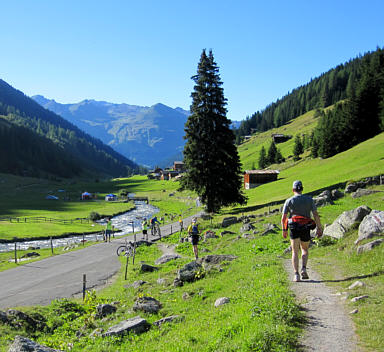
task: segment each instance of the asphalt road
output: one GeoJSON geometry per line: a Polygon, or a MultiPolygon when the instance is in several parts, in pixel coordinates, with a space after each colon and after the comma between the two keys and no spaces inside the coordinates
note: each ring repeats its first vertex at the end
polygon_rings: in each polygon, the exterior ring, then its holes
{"type": "MultiPolygon", "coordinates": [[[[22,306],[41,305],[48,305],[53,299],[73,297],[82,293],[83,283],[83,274],[86,274],[86,285],[87,289],[102,286],[106,284],[110,278],[120,270],[121,264],[116,254],[117,247],[125,243],[125,238],[129,240],[133,240],[133,235],[123,238],[117,238],[108,243],[99,243],[86,248],[20,266],[0,273],[0,309],[22,306]]],[[[172,226],[173,233],[179,229],[179,225],[176,221],[175,223],[161,227],[162,236],[170,235],[172,226]]],[[[184,218],[184,228],[191,222],[192,217],[184,218]]],[[[142,239],[142,235],[138,234],[137,240],[142,239]]]]}

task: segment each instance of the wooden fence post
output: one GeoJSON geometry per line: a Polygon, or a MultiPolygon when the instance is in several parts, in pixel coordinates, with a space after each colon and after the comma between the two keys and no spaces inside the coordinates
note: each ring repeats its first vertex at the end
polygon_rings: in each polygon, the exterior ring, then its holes
{"type": "Polygon", "coordinates": [[[83,274],[83,301],[85,300],[86,290],[86,274],[83,274]]]}
{"type": "Polygon", "coordinates": [[[50,238],[50,242],[51,250],[52,256],[54,254],[53,245],[52,236],[50,238]]]}
{"type": "Polygon", "coordinates": [[[15,258],[15,262],[17,265],[17,242],[15,242],[15,248],[14,252],[15,258]]]}
{"type": "Polygon", "coordinates": [[[129,260],[129,255],[127,255],[126,258],[125,274],[125,280],[127,280],[127,271],[129,260]]]}
{"type": "Polygon", "coordinates": [[[85,234],[83,232],[83,246],[85,246],[85,234]]]}

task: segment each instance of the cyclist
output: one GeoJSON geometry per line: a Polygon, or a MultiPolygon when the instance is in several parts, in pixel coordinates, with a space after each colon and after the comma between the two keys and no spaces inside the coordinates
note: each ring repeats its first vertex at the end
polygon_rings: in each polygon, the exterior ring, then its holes
{"type": "Polygon", "coordinates": [[[147,233],[148,227],[148,223],[146,218],[145,217],[142,223],[142,227],[143,237],[144,240],[148,241],[148,231],[147,233]]]}
{"type": "Polygon", "coordinates": [[[151,227],[151,234],[153,237],[154,233],[154,229],[157,222],[160,226],[160,223],[155,215],[150,221],[151,227]]]}

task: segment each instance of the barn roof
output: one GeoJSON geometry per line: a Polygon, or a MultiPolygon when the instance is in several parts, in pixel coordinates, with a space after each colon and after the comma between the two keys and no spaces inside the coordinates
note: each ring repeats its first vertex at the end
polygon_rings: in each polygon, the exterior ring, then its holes
{"type": "Polygon", "coordinates": [[[277,170],[246,170],[245,173],[248,174],[277,174],[280,172],[277,170]]]}

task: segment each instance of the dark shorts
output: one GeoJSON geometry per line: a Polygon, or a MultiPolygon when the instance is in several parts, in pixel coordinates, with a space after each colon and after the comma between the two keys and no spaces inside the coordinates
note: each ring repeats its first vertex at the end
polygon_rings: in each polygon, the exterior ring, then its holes
{"type": "Polygon", "coordinates": [[[295,239],[300,238],[301,241],[304,242],[309,242],[311,238],[310,234],[310,230],[305,228],[306,229],[290,229],[290,237],[291,239],[295,239]]]}
{"type": "Polygon", "coordinates": [[[147,234],[147,230],[143,230],[143,232],[142,230],[143,234],[147,234]]]}
{"type": "Polygon", "coordinates": [[[106,230],[105,233],[106,237],[110,237],[111,236],[111,232],[113,231],[109,230],[106,230]]]}
{"type": "Polygon", "coordinates": [[[197,245],[199,241],[199,235],[194,235],[190,236],[192,237],[192,245],[197,245]]]}

